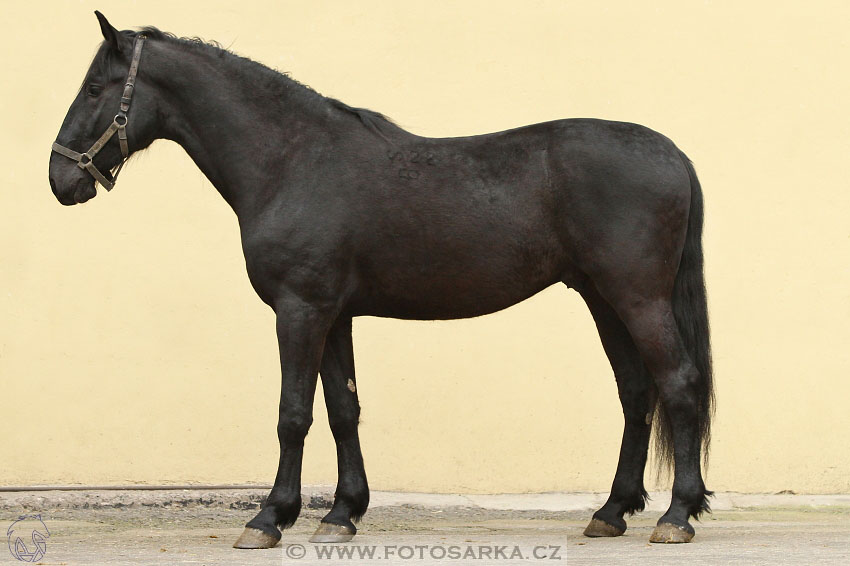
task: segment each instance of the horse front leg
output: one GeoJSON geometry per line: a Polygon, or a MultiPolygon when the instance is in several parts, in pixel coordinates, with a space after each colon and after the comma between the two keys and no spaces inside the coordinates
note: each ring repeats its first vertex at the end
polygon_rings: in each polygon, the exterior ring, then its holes
{"type": "Polygon", "coordinates": [[[352,336],[352,322],[350,317],[341,317],[332,327],[326,340],[320,371],[330,425],[336,445],[338,465],[338,480],[332,509],[323,519],[315,534],[310,538],[310,542],[330,543],[347,542],[355,535],[356,528],[352,521],[358,521],[366,511],[369,500],[369,492],[359,440],[358,429],[360,409],[356,385],[352,336]]]}
{"type": "Polygon", "coordinates": [[[278,435],[280,446],[280,457],[278,470],[273,487],[261,511],[247,524],[243,533],[234,544],[234,548],[270,548],[276,545],[281,537],[280,529],[284,529],[292,525],[298,517],[301,506],[301,471],[304,439],[312,422],[312,407],[324,342],[331,317],[312,306],[296,299],[278,302],[275,306],[277,317],[276,325],[282,371],[282,381],[279,410],[278,435]]]}

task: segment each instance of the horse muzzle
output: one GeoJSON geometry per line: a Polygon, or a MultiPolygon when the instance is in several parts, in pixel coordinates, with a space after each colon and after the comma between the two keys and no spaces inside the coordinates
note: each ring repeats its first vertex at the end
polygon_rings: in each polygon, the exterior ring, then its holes
{"type": "Polygon", "coordinates": [[[70,163],[66,163],[65,160],[55,162],[51,159],[49,174],[49,181],[52,192],[61,204],[68,206],[85,202],[97,195],[94,179],[86,171],[82,170],[70,163]]]}

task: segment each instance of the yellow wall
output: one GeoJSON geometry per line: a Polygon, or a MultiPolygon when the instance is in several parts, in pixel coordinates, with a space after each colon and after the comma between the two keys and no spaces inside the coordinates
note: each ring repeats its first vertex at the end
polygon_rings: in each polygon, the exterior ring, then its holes
{"type": "MultiPolygon", "coordinates": [[[[850,318],[850,72],[847,2],[372,2],[148,1],[101,7],[120,29],[149,24],[183,35],[199,35],[282,70],[329,96],[382,111],[416,134],[445,136],[481,133],[562,117],[590,116],[643,123],[671,137],[696,163],[707,199],[707,271],[714,336],[719,408],[708,486],[720,490],[850,492],[850,390],[847,322],[850,318]]],[[[178,146],[160,141],[126,169],[116,190],[70,210],[57,204],[47,183],[48,150],[101,36],[92,10],[104,2],[5,3],[0,96],[0,250],[0,392],[3,429],[0,484],[70,483],[271,482],[277,459],[275,427],[279,379],[272,313],[255,297],[245,274],[235,216],[178,146]]],[[[473,321],[418,323],[366,318],[355,321],[355,341],[363,409],[362,440],[371,485],[379,489],[494,492],[607,489],[613,476],[622,425],[615,386],[587,310],[577,295],[559,286],[507,311],[473,321]]],[[[305,484],[334,483],[337,466],[320,396],[305,456],[305,484]]]]}

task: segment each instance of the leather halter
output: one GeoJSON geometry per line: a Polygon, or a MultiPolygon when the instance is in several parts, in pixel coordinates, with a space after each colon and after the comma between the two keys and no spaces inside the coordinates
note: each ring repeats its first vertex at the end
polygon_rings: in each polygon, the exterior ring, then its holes
{"type": "Polygon", "coordinates": [[[136,37],[132,59],[128,75],[120,102],[119,112],[115,115],[113,122],[87,152],[80,153],[54,142],[52,146],[52,150],[77,162],[78,167],[85,170],[108,191],[113,188],[121,169],[129,157],[129,152],[126,129],[128,122],[127,114],[129,110],[134,88],[145,35],[141,34],[136,37]],[[110,180],[94,166],[93,161],[95,156],[117,132],[123,160],[108,173],[111,178],[110,180]]]}

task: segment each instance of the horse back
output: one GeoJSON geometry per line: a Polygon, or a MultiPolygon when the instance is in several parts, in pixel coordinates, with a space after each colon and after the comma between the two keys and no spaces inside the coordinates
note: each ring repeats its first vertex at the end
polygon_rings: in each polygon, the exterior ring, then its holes
{"type": "Polygon", "coordinates": [[[359,209],[357,263],[366,310],[380,308],[375,314],[408,318],[450,318],[481,315],[508,307],[559,281],[576,282],[596,266],[599,250],[627,242],[646,226],[661,207],[686,208],[679,216],[686,218],[687,176],[672,141],[639,125],[593,120],[560,120],[487,135],[444,139],[413,138],[387,150],[387,166],[398,178],[372,187],[378,198],[359,209]]]}

